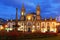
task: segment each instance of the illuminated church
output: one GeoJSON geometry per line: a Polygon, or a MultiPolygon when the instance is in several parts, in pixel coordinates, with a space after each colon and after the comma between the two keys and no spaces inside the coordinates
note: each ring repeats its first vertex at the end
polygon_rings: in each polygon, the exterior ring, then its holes
{"type": "Polygon", "coordinates": [[[43,20],[40,15],[40,7],[41,6],[37,5],[36,10],[36,14],[32,13],[25,14],[25,10],[26,11],[24,7],[24,5],[22,5],[21,12],[20,22],[19,20],[18,23],[19,27],[18,30],[21,31],[29,31],[33,32],[37,31],[44,32],[56,32],[57,31],[56,28],[56,19],[52,19],[52,17],[49,18],[51,19],[46,19],[46,18],[43,20]]]}
{"type": "Polygon", "coordinates": [[[53,20],[51,16],[50,19],[44,18],[46,19],[42,19],[40,15],[40,7],[41,6],[37,5],[36,10],[36,14],[32,13],[28,13],[28,14],[25,13],[26,11],[24,7],[24,5],[22,5],[21,11],[20,15],[21,14],[19,22],[18,19],[18,8],[16,8],[16,25],[20,25],[19,26],[17,29],[18,31],[29,32],[34,32],[38,31],[39,33],[39,31],[44,33],[45,32],[55,32],[56,34],[57,30],[56,27],[57,21],[56,23],[56,18],[54,19],[53,20]]]}

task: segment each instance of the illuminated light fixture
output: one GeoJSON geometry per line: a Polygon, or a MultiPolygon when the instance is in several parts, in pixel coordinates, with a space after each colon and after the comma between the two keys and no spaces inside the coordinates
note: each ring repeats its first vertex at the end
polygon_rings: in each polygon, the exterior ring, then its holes
{"type": "Polygon", "coordinates": [[[45,30],[41,32],[43,33],[47,32],[45,31],[45,30]]]}
{"type": "Polygon", "coordinates": [[[28,20],[31,20],[31,16],[28,16],[28,20]]]}
{"type": "Polygon", "coordinates": [[[51,29],[52,32],[56,33],[56,27],[55,29],[51,29]]]}
{"type": "Polygon", "coordinates": [[[9,28],[10,31],[14,30],[12,29],[14,28],[9,28]]]}
{"type": "Polygon", "coordinates": [[[44,31],[46,32],[47,30],[45,27],[44,31]]]}
{"type": "Polygon", "coordinates": [[[8,33],[10,29],[9,28],[5,28],[5,29],[8,33]]]}
{"type": "Polygon", "coordinates": [[[5,28],[1,26],[0,29],[1,30],[3,30],[5,28]]]}
{"type": "Polygon", "coordinates": [[[46,32],[46,29],[42,29],[41,32],[44,33],[46,32]]]}
{"type": "Polygon", "coordinates": [[[50,31],[54,31],[51,27],[50,31]]]}
{"type": "Polygon", "coordinates": [[[33,24],[33,29],[35,27],[33,24]]]}
{"type": "Polygon", "coordinates": [[[34,30],[32,30],[32,33],[36,31],[34,30]]]}
{"type": "Polygon", "coordinates": [[[35,32],[35,26],[33,25],[32,29],[32,33],[35,32]]]}
{"type": "Polygon", "coordinates": [[[6,28],[9,26],[5,25],[6,28]]]}
{"type": "Polygon", "coordinates": [[[20,26],[23,27],[25,26],[20,26]]]}
{"type": "Polygon", "coordinates": [[[24,30],[23,27],[25,26],[22,26],[16,29],[19,31],[23,31],[24,30]]]}
{"type": "Polygon", "coordinates": [[[55,24],[58,25],[59,25],[59,23],[55,24]]]}
{"type": "Polygon", "coordinates": [[[23,15],[24,15],[23,11],[22,14],[23,15]]]}
{"type": "Polygon", "coordinates": [[[20,31],[20,28],[16,29],[19,31],[20,31]]]}

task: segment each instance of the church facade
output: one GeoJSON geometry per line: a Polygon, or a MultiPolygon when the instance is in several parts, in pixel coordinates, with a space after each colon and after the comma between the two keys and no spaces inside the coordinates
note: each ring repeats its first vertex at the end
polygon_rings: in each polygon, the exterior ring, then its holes
{"type": "MultiPolygon", "coordinates": [[[[56,34],[57,30],[56,27],[57,21],[56,23],[56,18],[54,19],[53,20],[51,16],[50,19],[44,18],[46,19],[42,19],[40,15],[40,7],[41,6],[37,5],[36,10],[36,14],[30,13],[26,14],[25,11],[26,11],[24,7],[24,4],[21,9],[21,14],[20,21],[18,21],[18,24],[19,26],[17,30],[20,31],[27,32],[31,32],[29,31],[34,32],[39,31],[44,33],[47,32],[55,32],[56,34]]],[[[16,16],[17,16],[17,15],[16,14],[16,16]]]]}
{"type": "MultiPolygon", "coordinates": [[[[26,11],[23,4],[21,9],[21,13],[20,14],[22,15],[20,16],[20,20],[18,20],[18,8],[16,8],[16,21],[13,21],[11,20],[12,22],[9,22],[7,24],[10,25],[11,27],[13,27],[13,23],[15,25],[16,24],[16,25],[19,25],[19,27],[17,28],[18,31],[23,31],[23,32],[42,32],[42,33],[45,33],[45,32],[53,32],[56,33],[58,31],[58,29],[57,29],[57,25],[60,25],[60,23],[59,22],[57,22],[56,18],[53,19],[51,16],[48,20],[46,17],[45,19],[42,19],[40,15],[40,6],[38,4],[36,8],[36,13],[28,13],[28,14],[25,13],[26,11]],[[11,26],[10,24],[12,24],[11,26]],[[9,23],[11,23],[9,24],[9,23]]],[[[60,29],[59,30],[60,30],[60,29]]]]}

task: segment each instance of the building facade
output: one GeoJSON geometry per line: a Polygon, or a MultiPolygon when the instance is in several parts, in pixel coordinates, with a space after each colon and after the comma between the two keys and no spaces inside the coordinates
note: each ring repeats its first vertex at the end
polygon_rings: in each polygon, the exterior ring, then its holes
{"type": "Polygon", "coordinates": [[[40,13],[41,15],[40,10],[40,6],[38,4],[36,8],[36,13],[32,12],[33,13],[26,13],[26,10],[23,4],[21,10],[20,14],[21,15],[19,20],[18,18],[18,8],[16,8],[16,19],[14,20],[7,20],[7,25],[4,27],[14,29],[14,27],[17,28],[18,31],[27,32],[42,32],[43,33],[48,32],[52,32],[56,33],[56,32],[60,31],[60,22],[57,22],[56,18],[53,19],[51,16],[49,19],[45,18],[43,20],[41,16],[40,13]],[[16,26],[13,26],[14,25],[16,26]]]}
{"type": "Polygon", "coordinates": [[[56,23],[56,18],[54,19],[53,20],[51,16],[50,19],[44,18],[46,19],[42,19],[40,15],[40,7],[41,6],[37,5],[36,10],[36,14],[31,13],[25,14],[25,10],[26,11],[24,7],[24,4],[21,9],[21,13],[19,14],[21,14],[20,21],[18,21],[18,26],[19,24],[18,30],[20,31],[24,31],[31,32],[29,31],[33,32],[38,31],[45,33],[43,32],[55,32],[56,34],[57,30],[56,27],[57,21],[56,23]]]}

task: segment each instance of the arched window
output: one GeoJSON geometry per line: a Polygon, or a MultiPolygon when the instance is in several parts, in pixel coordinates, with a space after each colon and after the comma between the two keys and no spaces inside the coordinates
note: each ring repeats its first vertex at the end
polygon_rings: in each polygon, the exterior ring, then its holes
{"type": "Polygon", "coordinates": [[[45,28],[44,23],[42,24],[42,28],[45,28]]]}
{"type": "Polygon", "coordinates": [[[47,25],[47,31],[50,32],[50,27],[48,22],[47,25]]]}
{"type": "Polygon", "coordinates": [[[29,22],[28,21],[27,26],[31,26],[32,24],[33,23],[29,22]]]}

